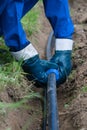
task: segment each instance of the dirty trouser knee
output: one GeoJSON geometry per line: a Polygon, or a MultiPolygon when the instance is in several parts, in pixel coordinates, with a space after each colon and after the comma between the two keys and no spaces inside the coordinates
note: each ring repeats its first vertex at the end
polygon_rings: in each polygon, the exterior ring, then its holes
{"type": "Polygon", "coordinates": [[[50,0],[43,0],[45,11],[45,13],[48,19],[49,20],[54,32],[55,37],[58,38],[65,38],[69,39],[69,38],[71,39],[72,37],[72,33],[73,35],[74,29],[73,24],[70,16],[69,9],[68,0],[51,0],[51,2],[48,1],[50,0]]]}

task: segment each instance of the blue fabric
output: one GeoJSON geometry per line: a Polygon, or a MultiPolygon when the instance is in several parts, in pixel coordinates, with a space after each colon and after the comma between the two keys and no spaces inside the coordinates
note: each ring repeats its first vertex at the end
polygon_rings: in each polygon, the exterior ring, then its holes
{"type": "MultiPolygon", "coordinates": [[[[9,2],[4,5],[3,0],[0,0],[0,34],[4,33],[3,34],[5,41],[6,45],[10,48],[11,51],[18,51],[22,49],[27,46],[30,42],[27,40],[25,31],[23,29],[22,25],[20,21],[23,16],[39,1],[37,0],[6,0],[9,2]],[[2,11],[3,9],[3,13],[2,11]]],[[[52,1],[47,0],[43,0],[45,11],[46,15],[50,22],[53,28],[55,37],[58,38],[71,38],[74,30],[72,21],[70,17],[68,5],[68,0],[50,0],[52,1]]]]}
{"type": "Polygon", "coordinates": [[[27,40],[26,35],[26,34],[23,29],[22,25],[20,21],[22,17],[23,17],[25,13],[31,9],[31,5],[32,5],[33,7],[36,1],[37,3],[37,0],[33,0],[33,2],[30,1],[32,0],[24,0],[26,1],[21,0],[20,2],[17,0],[9,0],[9,2],[4,10],[3,14],[1,16],[2,23],[0,24],[2,24],[2,28],[5,41],[6,45],[10,48],[11,51],[18,51],[22,49],[27,46],[30,42],[27,40]],[[27,6],[26,6],[27,8],[25,10],[25,6],[26,4],[30,5],[29,7],[27,6]]]}
{"type": "Polygon", "coordinates": [[[0,16],[3,11],[8,1],[9,0],[0,0],[0,16]]]}
{"type": "Polygon", "coordinates": [[[66,38],[71,39],[72,37],[72,35],[74,31],[74,27],[69,13],[69,9],[68,0],[51,0],[49,3],[49,0],[43,0],[44,4],[45,11],[46,15],[50,22],[54,31],[54,34],[56,38],[66,38]]]}
{"type": "MultiPolygon", "coordinates": [[[[7,5],[8,0],[0,0],[0,16],[2,14],[3,10],[4,10],[6,5],[7,5]]],[[[1,16],[0,18],[0,37],[2,35],[2,31],[1,22],[1,16]]]]}
{"type": "Polygon", "coordinates": [[[1,20],[1,16],[0,19],[0,36],[4,35],[3,34],[2,29],[1,20]]]}

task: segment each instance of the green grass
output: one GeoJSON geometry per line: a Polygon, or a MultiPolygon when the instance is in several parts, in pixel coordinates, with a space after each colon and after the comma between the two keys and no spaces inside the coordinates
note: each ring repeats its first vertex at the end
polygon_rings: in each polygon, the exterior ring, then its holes
{"type": "Polygon", "coordinates": [[[26,14],[22,20],[22,23],[27,34],[29,36],[33,34],[33,32],[37,31],[38,26],[39,28],[38,23],[38,18],[40,13],[38,5],[38,3],[33,9],[26,14]]]}
{"type": "Polygon", "coordinates": [[[33,91],[28,94],[29,95],[24,96],[24,98],[19,101],[12,103],[0,102],[0,113],[4,113],[8,108],[8,110],[15,109],[22,107],[22,108],[26,108],[26,109],[30,107],[25,105],[27,104],[24,104],[28,102],[26,101],[30,101],[28,100],[35,98],[43,99],[41,95],[38,93],[34,93],[33,91]]]}
{"type": "Polygon", "coordinates": [[[0,90],[2,90],[8,86],[10,85],[8,84],[17,86],[21,85],[20,79],[21,81],[23,77],[22,73],[23,73],[20,66],[18,62],[13,61],[13,62],[5,64],[5,65],[0,66],[0,90]]]}
{"type": "Polygon", "coordinates": [[[23,72],[21,68],[21,62],[16,62],[15,60],[11,55],[7,47],[6,47],[2,38],[0,38],[0,43],[2,43],[0,46],[0,90],[2,90],[6,88],[10,83],[11,86],[11,84],[15,85],[19,85],[20,80],[23,76],[22,72],[23,74],[23,72]]]}
{"type": "Polygon", "coordinates": [[[76,74],[76,70],[72,70],[71,74],[69,75],[68,80],[70,80],[70,81],[74,79],[76,74]]]}
{"type": "Polygon", "coordinates": [[[13,130],[11,128],[7,128],[6,130],[13,130]]]}
{"type": "Polygon", "coordinates": [[[83,93],[87,93],[87,85],[86,85],[82,87],[81,90],[83,93]]]}

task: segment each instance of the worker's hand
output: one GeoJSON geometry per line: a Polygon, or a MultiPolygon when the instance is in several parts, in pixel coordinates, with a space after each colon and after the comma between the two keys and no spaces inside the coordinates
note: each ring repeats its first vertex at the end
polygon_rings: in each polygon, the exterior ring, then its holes
{"type": "Polygon", "coordinates": [[[36,81],[43,83],[47,83],[47,76],[46,71],[51,68],[58,69],[57,65],[54,63],[44,60],[40,60],[38,55],[35,56],[27,60],[25,60],[22,66],[24,71],[29,75],[27,76],[29,79],[30,81],[30,79],[36,81]]]}
{"type": "Polygon", "coordinates": [[[57,43],[58,46],[56,46],[56,50],[55,53],[51,59],[51,62],[56,63],[58,65],[59,77],[58,82],[57,80],[58,85],[64,83],[69,75],[71,71],[72,67],[71,57],[72,51],[72,44],[73,44],[72,40],[65,40],[62,42],[66,41],[64,42],[68,41],[69,43],[70,44],[65,43],[65,47],[63,43],[60,44],[59,40],[57,43]]]}
{"type": "Polygon", "coordinates": [[[58,65],[58,69],[60,77],[59,78],[57,82],[59,84],[60,84],[66,81],[67,76],[70,74],[72,66],[71,61],[71,51],[56,51],[54,55],[51,60],[51,62],[56,63],[58,65]]]}

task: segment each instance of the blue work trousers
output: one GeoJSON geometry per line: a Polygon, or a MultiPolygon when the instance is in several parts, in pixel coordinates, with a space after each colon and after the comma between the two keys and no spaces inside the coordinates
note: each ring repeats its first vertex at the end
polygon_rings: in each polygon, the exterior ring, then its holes
{"type": "MultiPolygon", "coordinates": [[[[8,46],[11,51],[15,51],[16,52],[21,50],[27,46],[30,42],[26,37],[26,34],[23,28],[21,22],[21,18],[39,1],[37,0],[0,0],[1,1],[0,4],[1,13],[0,14],[0,35],[1,33],[4,37],[5,42],[7,46],[8,46]],[[3,5],[3,2],[6,1],[6,4],[3,5]]],[[[47,17],[53,29],[55,37],[58,38],[65,38],[67,39],[72,38],[72,35],[74,31],[74,27],[71,19],[69,9],[68,0],[43,0],[43,3],[46,17],[47,17]]],[[[44,39],[43,37],[42,39],[44,39]]]]}

